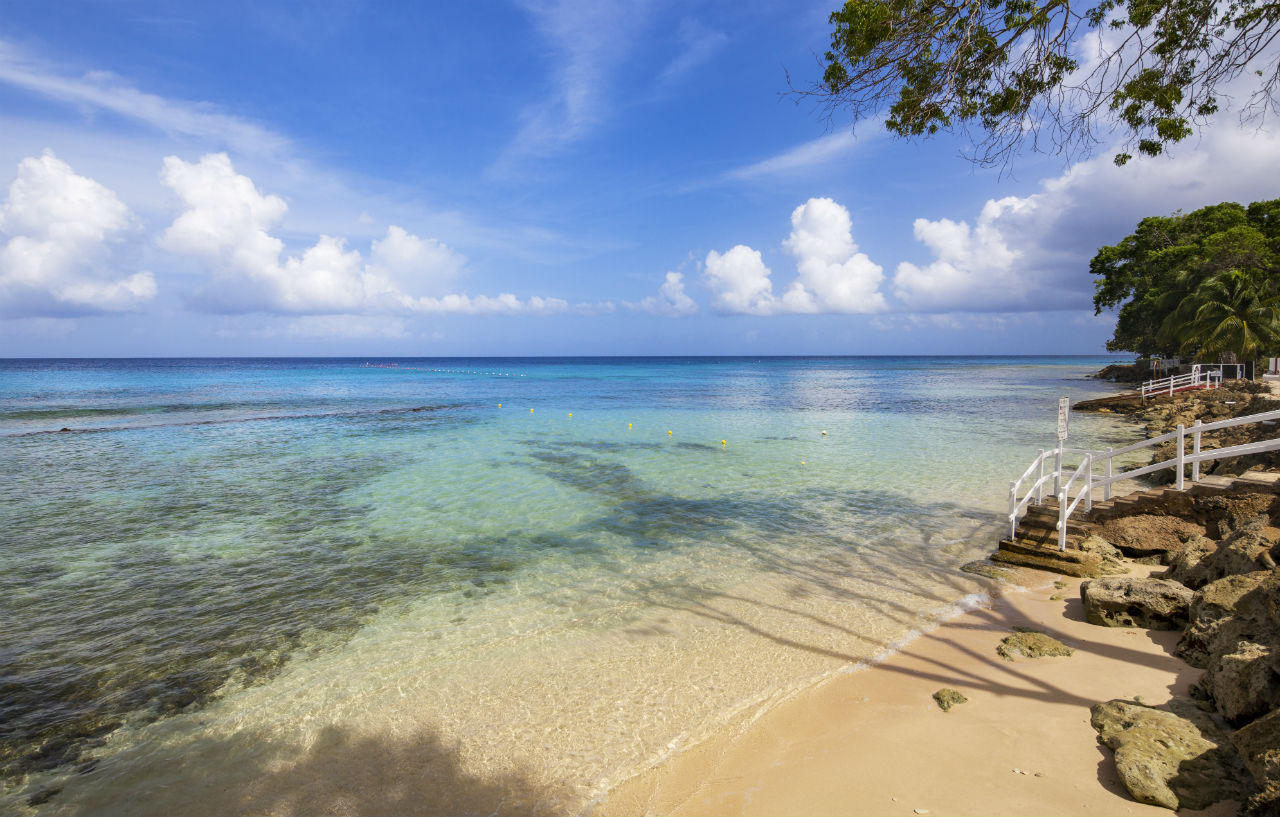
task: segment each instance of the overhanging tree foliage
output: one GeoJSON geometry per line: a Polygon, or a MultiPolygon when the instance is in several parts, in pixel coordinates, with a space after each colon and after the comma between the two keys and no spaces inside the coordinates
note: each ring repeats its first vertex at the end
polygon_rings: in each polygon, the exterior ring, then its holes
{"type": "Polygon", "coordinates": [[[833,28],[822,81],[804,93],[820,97],[832,113],[851,112],[856,122],[887,109],[886,128],[903,137],[919,137],[960,128],[969,132],[975,148],[972,159],[983,164],[1001,163],[1028,140],[1035,150],[1073,153],[1096,144],[1102,122],[1118,124],[1129,136],[1126,151],[1114,157],[1119,165],[1131,158],[1128,149],[1155,156],[1186,137],[1218,110],[1225,86],[1248,70],[1255,80],[1241,112],[1247,117],[1262,117],[1276,110],[1280,80],[1277,39],[1280,34],[1280,3],[1253,0],[1093,0],[1095,5],[1074,5],[1068,0],[850,0],[829,18],[833,28]]]}
{"type": "Polygon", "coordinates": [[[1131,351],[1143,355],[1214,355],[1231,350],[1243,359],[1280,351],[1275,344],[1280,340],[1280,199],[1243,205],[1229,202],[1202,208],[1191,213],[1142,219],[1135,231],[1117,244],[1100,248],[1090,264],[1090,272],[1097,277],[1093,302],[1096,312],[1118,307],[1115,333],[1106,348],[1113,351],[1131,351]]]}

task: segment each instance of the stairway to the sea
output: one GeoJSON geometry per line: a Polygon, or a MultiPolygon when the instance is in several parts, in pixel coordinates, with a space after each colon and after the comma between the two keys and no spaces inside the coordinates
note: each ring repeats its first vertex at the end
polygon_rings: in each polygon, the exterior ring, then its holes
{"type": "Polygon", "coordinates": [[[991,560],[1008,564],[1036,568],[1073,576],[1096,576],[1101,557],[1081,549],[1081,543],[1097,533],[1101,524],[1114,518],[1144,514],[1166,515],[1184,505],[1189,512],[1193,497],[1251,493],[1280,494],[1280,472],[1250,472],[1239,476],[1206,476],[1180,490],[1173,486],[1136,491],[1121,497],[1093,502],[1091,510],[1073,517],[1067,533],[1065,550],[1059,550],[1058,530],[1059,512],[1057,500],[1048,496],[1043,504],[1029,506],[1015,529],[1013,537],[1001,540],[991,560]]]}

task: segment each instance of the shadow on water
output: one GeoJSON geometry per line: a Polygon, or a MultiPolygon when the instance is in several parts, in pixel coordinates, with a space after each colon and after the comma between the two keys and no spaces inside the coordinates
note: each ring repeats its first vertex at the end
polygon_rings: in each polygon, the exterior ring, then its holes
{"type": "MultiPolygon", "coordinates": [[[[299,458],[281,461],[252,479],[235,479],[215,457],[206,457],[132,502],[87,496],[74,505],[56,498],[29,506],[0,532],[0,779],[13,780],[82,761],[83,754],[125,723],[145,723],[198,709],[226,688],[257,685],[273,678],[299,650],[339,645],[382,608],[425,594],[463,589],[463,596],[477,595],[476,583],[498,582],[532,556],[482,542],[427,543],[384,539],[366,529],[367,507],[343,496],[382,472],[390,463],[370,458],[299,458]],[[206,531],[217,533],[223,525],[237,532],[230,550],[211,553],[206,531]]],[[[116,474],[120,486],[159,478],[146,463],[120,461],[116,474]]],[[[0,487],[0,501],[19,490],[0,487]]]]}
{"type": "Polygon", "coordinates": [[[320,730],[306,749],[284,745],[263,730],[245,729],[225,738],[192,738],[151,753],[146,763],[120,770],[108,764],[26,796],[28,805],[48,803],[62,814],[185,815],[288,815],[315,814],[456,816],[485,815],[551,815],[572,812],[576,793],[568,787],[541,782],[528,770],[519,769],[485,773],[468,768],[458,747],[428,728],[393,734],[368,734],[330,725],[320,730]],[[173,779],[176,770],[180,783],[156,786],[156,780],[173,779]]]}
{"type": "MultiPolygon", "coordinates": [[[[181,473],[158,473],[154,464],[100,448],[95,471],[111,470],[123,486],[169,479],[132,506],[118,506],[115,496],[81,498],[74,509],[56,497],[3,532],[6,561],[17,568],[0,575],[0,669],[0,770],[11,779],[73,764],[122,724],[152,721],[197,710],[229,683],[258,684],[271,678],[318,634],[332,645],[349,636],[383,605],[428,593],[461,590],[466,599],[482,594],[486,584],[536,561],[543,551],[561,549],[612,572],[619,547],[598,547],[602,532],[632,551],[711,547],[792,582],[793,607],[695,583],[641,586],[640,595],[653,607],[675,607],[784,645],[850,661],[875,644],[839,623],[819,617],[800,602],[813,593],[861,605],[909,627],[928,603],[947,604],[972,589],[975,581],[930,561],[919,549],[899,548],[872,572],[865,569],[877,551],[875,518],[886,511],[924,521],[958,516],[954,506],[921,504],[884,492],[833,493],[820,499],[845,505],[852,519],[865,520],[870,537],[823,528],[820,511],[797,499],[739,495],[686,499],[649,486],[622,463],[562,447],[530,451],[531,466],[565,485],[609,497],[610,513],[559,533],[431,543],[380,540],[363,525],[370,508],[342,497],[374,477],[393,464],[376,458],[280,458],[250,481],[214,456],[183,465],[181,473]],[[252,518],[254,555],[173,549],[174,535],[240,523],[252,518]],[[806,639],[805,630],[787,627],[788,620],[849,638],[850,650],[806,639]],[[879,598],[877,588],[916,595],[909,603],[879,598]],[[804,547],[780,548],[776,542],[802,532],[804,547]],[[851,588],[838,578],[861,567],[858,586],[851,588]],[[944,588],[920,580],[922,572],[939,572],[944,588]]],[[[573,606],[578,588],[561,588],[548,605],[573,606]]],[[[79,458],[69,458],[64,477],[74,497],[79,458]]],[[[418,738],[413,746],[431,748],[431,738],[418,738]]],[[[333,753],[358,739],[345,735],[333,753]]]]}

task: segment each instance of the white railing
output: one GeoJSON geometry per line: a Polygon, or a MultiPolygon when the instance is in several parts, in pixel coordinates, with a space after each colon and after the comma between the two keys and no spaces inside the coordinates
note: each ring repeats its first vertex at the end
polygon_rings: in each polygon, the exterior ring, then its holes
{"type": "Polygon", "coordinates": [[[1144,403],[1148,396],[1159,394],[1167,394],[1171,395],[1178,391],[1196,388],[1217,388],[1222,379],[1222,368],[1214,369],[1203,368],[1198,364],[1193,366],[1190,373],[1182,375],[1175,375],[1155,380],[1148,381],[1142,385],[1140,389],[1142,399],[1144,403]]]}
{"type": "Polygon", "coordinates": [[[1051,495],[1058,499],[1058,517],[1057,527],[1059,551],[1066,550],[1067,521],[1083,502],[1086,511],[1092,508],[1093,492],[1101,488],[1104,499],[1111,499],[1111,486],[1122,480],[1135,478],[1169,468],[1176,468],[1176,489],[1184,490],[1186,467],[1190,464],[1192,482],[1199,482],[1201,462],[1280,450],[1280,435],[1261,441],[1201,451],[1201,438],[1203,434],[1235,426],[1257,423],[1274,426],[1280,418],[1280,409],[1206,424],[1198,420],[1189,430],[1181,424],[1174,431],[1124,447],[1097,451],[1061,447],[1048,451],[1042,450],[1020,478],[1010,483],[1009,518],[1011,540],[1015,537],[1018,521],[1031,504],[1042,504],[1046,486],[1051,482],[1053,486],[1051,495]],[[1172,459],[1124,471],[1115,471],[1115,458],[1176,439],[1176,454],[1172,459]],[[1081,457],[1079,465],[1073,468],[1064,467],[1063,458],[1081,457]],[[1188,454],[1186,450],[1186,437],[1192,437],[1192,451],[1188,454]],[[1106,473],[1095,475],[1094,469],[1101,467],[1106,473]],[[1046,473],[1046,464],[1052,462],[1054,467],[1046,473]],[[1076,492],[1072,499],[1073,485],[1076,492]]]}

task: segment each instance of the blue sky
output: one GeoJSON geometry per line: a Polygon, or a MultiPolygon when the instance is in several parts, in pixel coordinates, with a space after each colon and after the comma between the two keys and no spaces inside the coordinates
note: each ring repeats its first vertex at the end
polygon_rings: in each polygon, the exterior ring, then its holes
{"type": "Polygon", "coordinates": [[[958,156],[962,141],[901,142],[870,122],[856,129],[784,93],[816,80],[834,0],[815,3],[570,1],[538,3],[12,2],[0,5],[0,356],[1101,353],[1111,319],[1092,316],[1088,261],[1097,247],[1129,234],[1140,218],[1222,201],[1273,198],[1280,136],[1241,126],[1231,114],[1168,158],[1112,167],[1108,146],[1077,162],[1025,153],[1006,171],[976,169],[958,156]]]}

